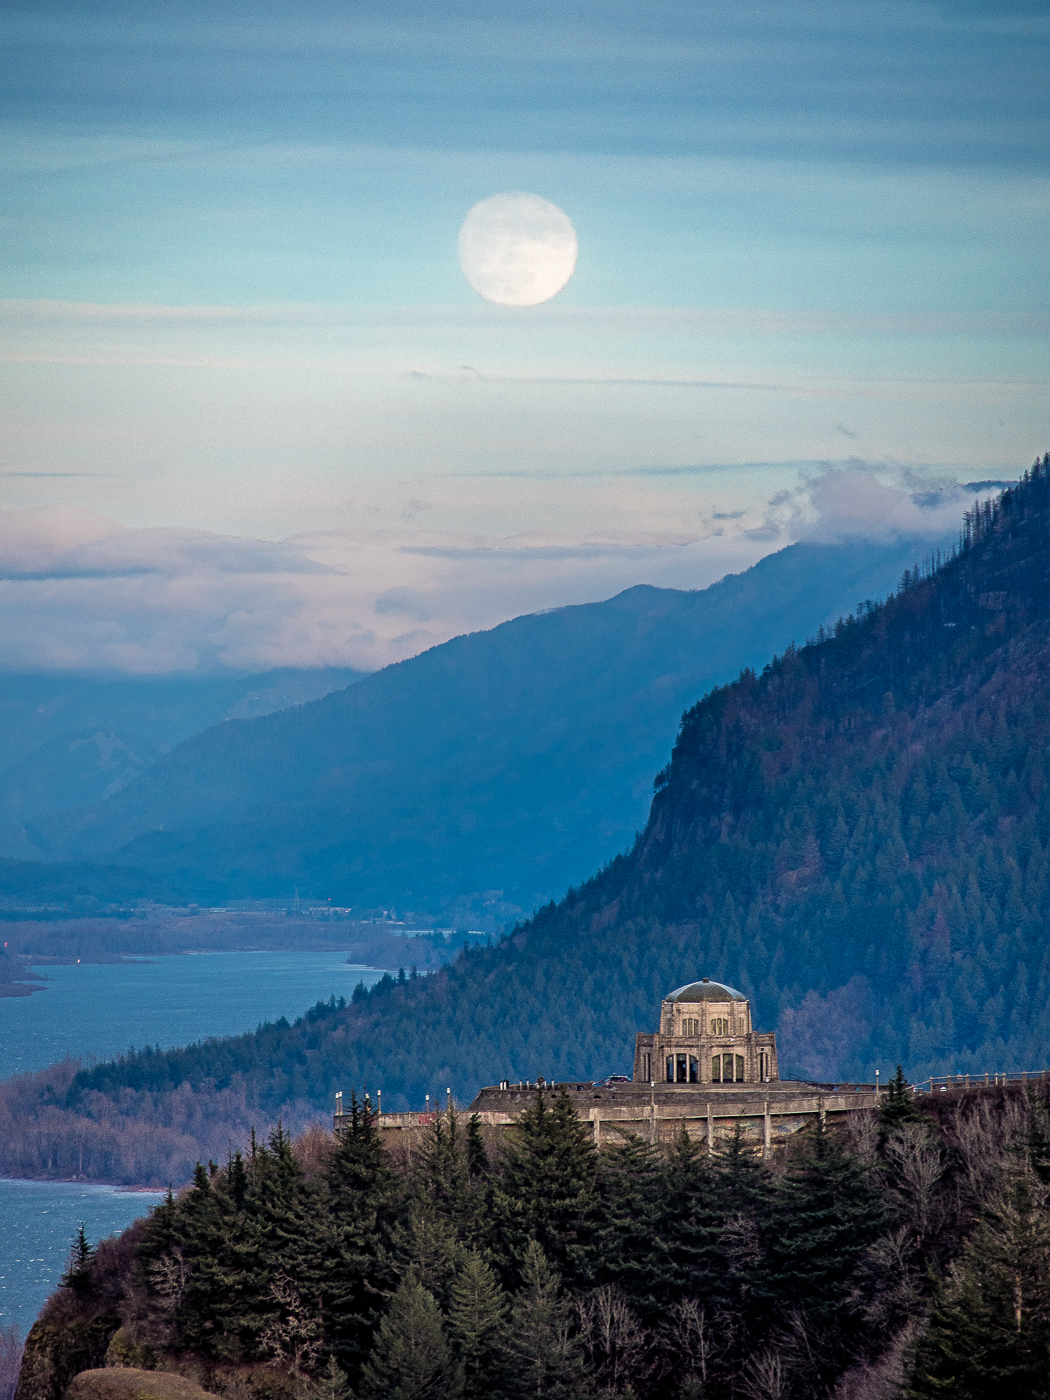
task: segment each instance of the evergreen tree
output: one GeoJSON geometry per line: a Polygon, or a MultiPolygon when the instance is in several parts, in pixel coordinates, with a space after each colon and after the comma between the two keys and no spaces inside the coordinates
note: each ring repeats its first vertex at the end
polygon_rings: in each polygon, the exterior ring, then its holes
{"type": "Polygon", "coordinates": [[[520,1279],[531,1241],[535,1241],[572,1286],[589,1282],[594,1269],[589,1257],[598,1223],[600,1201],[597,1184],[597,1157],[589,1133],[579,1119],[567,1093],[561,1089],[552,1106],[542,1088],[518,1118],[504,1156],[502,1176],[494,1193],[495,1245],[504,1273],[512,1283],[520,1279]]]}
{"type": "Polygon", "coordinates": [[[66,1270],[60,1281],[61,1286],[69,1288],[79,1293],[85,1293],[91,1286],[91,1264],[94,1252],[86,1236],[84,1224],[82,1222],[73,1238],[68,1257],[66,1270]]]}
{"type": "Polygon", "coordinates": [[[523,1288],[513,1305],[509,1338],[509,1351],[512,1362],[512,1373],[509,1392],[513,1400],[578,1400],[583,1390],[584,1368],[582,1348],[572,1329],[570,1307],[561,1294],[560,1280],[534,1239],[526,1247],[522,1271],[523,1288]]]}
{"type": "Polygon", "coordinates": [[[916,1346],[908,1391],[909,1400],[1003,1400],[1045,1400],[1050,1394],[1050,1222],[1040,1181],[1032,1173],[1018,1172],[977,1228],[963,1252],[953,1279],[938,1292],[926,1334],[916,1346]]]}
{"type": "Polygon", "coordinates": [[[372,1350],[362,1370],[358,1393],[362,1400],[425,1400],[428,1396],[443,1400],[458,1393],[456,1369],[447,1342],[440,1312],[432,1295],[410,1276],[399,1287],[379,1325],[372,1350]]]}
{"type": "Polygon", "coordinates": [[[799,1150],[772,1194],[762,1225],[762,1255],[753,1274],[749,1314],[761,1331],[780,1325],[792,1314],[799,1315],[814,1334],[822,1337],[819,1372],[826,1380],[837,1374],[860,1331],[859,1318],[851,1311],[850,1290],[861,1259],[887,1223],[888,1212],[865,1167],[850,1155],[822,1123],[802,1133],[799,1150]]]}
{"type": "Polygon", "coordinates": [[[504,1392],[508,1377],[505,1327],[509,1310],[507,1300],[494,1273],[475,1249],[467,1255],[453,1286],[448,1316],[448,1329],[459,1365],[464,1400],[494,1400],[504,1392]]]}
{"type": "MultiPolygon", "coordinates": [[[[713,1159],[682,1128],[670,1150],[664,1175],[661,1216],[655,1232],[657,1245],[662,1257],[660,1271],[665,1281],[664,1286],[679,1296],[698,1300],[707,1307],[725,1302],[729,1283],[724,1229],[727,1193],[723,1191],[713,1159]]],[[[743,1194],[743,1188],[733,1185],[732,1194],[738,1197],[743,1194]]]]}
{"type": "Polygon", "coordinates": [[[397,1282],[393,1267],[391,1234],[399,1192],[379,1135],[369,1100],[360,1103],[355,1091],[351,1093],[350,1111],[339,1134],[338,1145],[327,1163],[320,1200],[318,1247],[313,1268],[320,1296],[327,1344],[342,1367],[354,1380],[369,1350],[378,1318],[397,1282]]]}
{"type": "Polygon", "coordinates": [[[310,1392],[310,1400],[353,1400],[347,1376],[336,1362],[334,1357],[329,1357],[327,1365],[310,1392]]]}
{"type": "Polygon", "coordinates": [[[898,1064],[895,1076],[887,1086],[887,1092],[879,1107],[880,1142],[884,1143],[891,1134],[906,1123],[922,1120],[924,1116],[915,1101],[915,1097],[904,1075],[902,1066],[898,1064]]]}
{"type": "Polygon", "coordinates": [[[668,1279],[664,1267],[666,1256],[660,1246],[662,1228],[669,1223],[666,1214],[666,1170],[663,1156],[640,1136],[632,1135],[601,1153],[601,1180],[602,1202],[592,1250],[593,1269],[599,1281],[613,1283],[644,1316],[651,1317],[666,1308],[668,1279]]]}
{"type": "Polygon", "coordinates": [[[424,1197],[416,1197],[410,1202],[405,1223],[399,1223],[392,1232],[395,1257],[401,1274],[410,1273],[433,1295],[442,1309],[447,1309],[456,1276],[464,1261],[466,1249],[459,1239],[455,1227],[424,1197]]]}
{"type": "Polygon", "coordinates": [[[486,1179],[490,1172],[490,1162],[482,1133],[479,1115],[475,1113],[469,1118],[467,1132],[467,1151],[468,1173],[471,1181],[478,1182],[486,1179]]]}
{"type": "Polygon", "coordinates": [[[214,1191],[207,1169],[199,1161],[195,1169],[192,1187],[176,1205],[173,1253],[187,1266],[188,1272],[175,1315],[182,1343],[189,1348],[206,1353],[211,1352],[217,1335],[224,1330],[219,1316],[226,1293],[227,1282],[221,1266],[224,1238],[223,1205],[221,1197],[214,1191]]]}

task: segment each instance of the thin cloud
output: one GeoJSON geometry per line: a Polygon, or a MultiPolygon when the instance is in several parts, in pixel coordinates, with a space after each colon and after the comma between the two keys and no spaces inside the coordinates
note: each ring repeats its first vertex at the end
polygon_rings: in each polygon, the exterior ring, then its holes
{"type": "Polygon", "coordinates": [[[584,529],[499,537],[405,526],[387,529],[336,528],[274,542],[184,529],[131,529],[97,514],[70,508],[0,512],[0,650],[8,670],[102,670],[146,674],[340,665],[373,670],[464,632],[496,625],[510,617],[608,597],[639,583],[676,588],[701,588],[796,540],[886,539],[899,536],[934,541],[955,530],[977,487],[992,489],[989,481],[959,486],[948,473],[907,471],[857,461],[796,469],[790,486],[773,494],[765,506],[737,509],[695,499],[692,526],[656,525],[655,498],[625,487],[623,529],[595,532],[584,529]]]}

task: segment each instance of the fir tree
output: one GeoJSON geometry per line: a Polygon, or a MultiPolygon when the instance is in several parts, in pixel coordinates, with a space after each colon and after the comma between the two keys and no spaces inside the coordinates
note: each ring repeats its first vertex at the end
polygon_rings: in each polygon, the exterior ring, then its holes
{"type": "Polygon", "coordinates": [[[359,1102],[355,1091],[351,1095],[349,1121],[340,1131],[337,1148],[329,1160],[324,1178],[318,1250],[313,1267],[322,1301],[327,1345],[353,1380],[369,1350],[380,1312],[397,1281],[393,1270],[391,1234],[398,1190],[379,1136],[369,1101],[359,1102]]]}
{"type": "Polygon", "coordinates": [[[1030,1172],[1018,1172],[987,1212],[965,1248],[952,1280],[939,1291],[925,1335],[916,1347],[908,1394],[911,1400],[1000,1400],[1045,1400],[1050,1393],[1050,1225],[1042,1183],[1030,1172]]]}
{"type": "Polygon", "coordinates": [[[61,1286],[69,1288],[79,1293],[85,1293],[91,1286],[91,1263],[95,1252],[88,1241],[85,1231],[85,1227],[82,1222],[73,1238],[68,1256],[66,1270],[60,1281],[61,1286]]]}
{"type": "Polygon", "coordinates": [[[762,1255],[753,1274],[749,1313],[762,1330],[781,1324],[792,1314],[801,1318],[814,1335],[822,1336],[819,1373],[826,1378],[835,1376],[860,1330],[859,1319],[852,1314],[849,1300],[852,1283],[863,1256],[887,1222],[888,1212],[865,1167],[849,1154],[822,1123],[803,1133],[798,1156],[792,1161],[771,1196],[762,1226],[762,1255]]]}
{"type": "MultiPolygon", "coordinates": [[[[668,1287],[681,1296],[699,1300],[706,1306],[726,1301],[729,1282],[726,1260],[725,1222],[727,1193],[723,1190],[713,1161],[682,1128],[670,1149],[663,1184],[661,1217],[655,1233],[662,1260],[661,1271],[668,1287]]],[[[733,1194],[739,1196],[743,1190],[733,1187],[733,1194]]]]}
{"type": "Polygon", "coordinates": [[[924,1116],[916,1103],[914,1094],[904,1075],[902,1066],[898,1065],[894,1078],[888,1083],[886,1095],[879,1107],[880,1142],[884,1143],[893,1132],[909,1122],[920,1121],[924,1116]]]}
{"type": "Polygon", "coordinates": [[[362,1400],[423,1400],[427,1397],[445,1397],[458,1391],[455,1367],[447,1342],[440,1312],[432,1295],[410,1276],[400,1285],[380,1323],[372,1350],[363,1368],[358,1392],[362,1400]]]}
{"type": "Polygon", "coordinates": [[[589,1133],[581,1123],[567,1094],[562,1089],[551,1106],[542,1088],[519,1117],[504,1156],[502,1177],[493,1198],[496,1230],[496,1246],[510,1281],[519,1279],[532,1241],[536,1241],[565,1279],[574,1285],[588,1281],[594,1271],[589,1255],[597,1226],[600,1201],[597,1185],[597,1157],[589,1133]]]}
{"type": "Polygon", "coordinates": [[[330,1357],[326,1367],[311,1390],[309,1400],[353,1400],[347,1376],[336,1362],[334,1357],[330,1357]]]}
{"type": "Polygon", "coordinates": [[[578,1400],[583,1389],[584,1364],[581,1345],[572,1328],[570,1308],[562,1297],[558,1275],[551,1268],[540,1245],[533,1239],[526,1248],[522,1272],[523,1287],[513,1306],[509,1338],[509,1352],[513,1364],[509,1392],[513,1400],[578,1400]]]}
{"type": "Polygon", "coordinates": [[[659,1151],[635,1134],[601,1153],[602,1206],[593,1244],[592,1258],[597,1279],[616,1284],[632,1305],[646,1316],[654,1316],[665,1307],[668,1281],[663,1266],[666,1259],[659,1245],[662,1227],[667,1223],[665,1208],[665,1162],[659,1151]]]}
{"type": "Polygon", "coordinates": [[[448,1329],[459,1364],[464,1400],[491,1400],[503,1393],[508,1376],[505,1327],[509,1310],[507,1300],[494,1273],[475,1249],[467,1255],[453,1286],[448,1316],[448,1329]]]}

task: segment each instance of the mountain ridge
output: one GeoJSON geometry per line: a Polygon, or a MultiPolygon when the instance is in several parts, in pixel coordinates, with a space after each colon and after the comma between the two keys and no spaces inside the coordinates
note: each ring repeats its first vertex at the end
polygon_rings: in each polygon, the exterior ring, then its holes
{"type": "Polygon", "coordinates": [[[117,860],[150,870],[195,899],[284,895],[294,887],[353,906],[427,905],[468,892],[502,889],[524,910],[562,891],[628,844],[645,820],[652,773],[666,759],[682,709],[714,684],[812,630],[862,597],[888,588],[932,542],[898,541],[891,544],[795,545],[705,590],[686,592],[639,585],[608,600],[526,615],[484,632],[466,634],[287,714],[225,724],[192,737],[103,805],[32,822],[6,837],[5,851],[23,858],[117,860]]]}

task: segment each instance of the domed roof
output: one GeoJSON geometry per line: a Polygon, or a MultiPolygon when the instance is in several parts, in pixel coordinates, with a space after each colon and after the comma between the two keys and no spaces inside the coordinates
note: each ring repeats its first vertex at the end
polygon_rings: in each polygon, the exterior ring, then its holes
{"type": "Polygon", "coordinates": [[[704,978],[699,981],[684,985],[670,993],[664,1000],[674,1002],[694,1003],[703,1002],[712,1002],[747,1001],[746,997],[739,991],[723,984],[704,978]]]}

